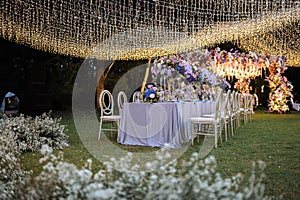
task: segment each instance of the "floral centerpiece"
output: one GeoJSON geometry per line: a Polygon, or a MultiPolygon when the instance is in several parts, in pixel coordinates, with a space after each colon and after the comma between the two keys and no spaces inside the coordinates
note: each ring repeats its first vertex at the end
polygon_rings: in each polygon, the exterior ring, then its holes
{"type": "Polygon", "coordinates": [[[145,86],[145,90],[143,95],[145,103],[146,102],[151,102],[149,103],[158,102],[159,95],[158,94],[158,85],[155,83],[150,83],[152,84],[148,84],[145,86]]]}

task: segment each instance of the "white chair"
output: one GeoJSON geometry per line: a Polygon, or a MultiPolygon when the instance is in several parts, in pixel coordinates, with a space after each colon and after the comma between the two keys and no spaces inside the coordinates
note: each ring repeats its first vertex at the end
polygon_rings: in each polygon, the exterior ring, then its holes
{"type": "Polygon", "coordinates": [[[231,129],[230,125],[229,127],[229,123],[231,120],[230,121],[231,117],[231,105],[230,98],[231,92],[232,91],[228,90],[225,96],[225,101],[223,106],[222,107],[221,116],[222,124],[224,125],[225,139],[227,141],[228,130],[229,128],[231,129]]]}
{"type": "Polygon", "coordinates": [[[128,102],[127,96],[124,91],[120,91],[118,94],[118,101],[119,115],[121,115],[123,107],[123,104],[128,102]]]}
{"type": "Polygon", "coordinates": [[[254,93],[252,96],[252,106],[250,108],[252,112],[252,114],[255,114],[255,110],[254,112],[255,108],[257,108],[259,104],[259,99],[257,95],[257,94],[254,93]]]}
{"type": "Polygon", "coordinates": [[[292,104],[293,109],[298,110],[296,111],[300,111],[300,104],[299,103],[295,103],[293,100],[293,98],[290,99],[292,100],[290,100],[292,104]]]}
{"type": "Polygon", "coordinates": [[[133,93],[132,101],[135,102],[139,102],[140,101],[141,93],[140,91],[137,91],[133,93]]]}
{"type": "Polygon", "coordinates": [[[248,94],[243,94],[243,105],[240,109],[240,112],[242,116],[243,114],[243,118],[244,124],[246,124],[250,121],[252,120],[252,108],[251,110],[252,104],[252,95],[248,94]]]}
{"type": "MultiPolygon", "coordinates": [[[[226,142],[228,137],[228,132],[230,117],[231,108],[230,107],[230,95],[231,91],[229,90],[228,89],[227,93],[220,94],[224,96],[223,97],[222,99],[226,101],[221,101],[220,105],[221,113],[220,117],[221,119],[221,124],[223,128],[224,126],[225,140],[226,142]]],[[[202,116],[204,117],[214,117],[215,113],[210,113],[212,114],[206,114],[202,116]]],[[[222,137],[221,140],[222,142],[222,137]]]]}
{"type": "Polygon", "coordinates": [[[107,90],[103,90],[105,91],[102,91],[99,98],[100,108],[100,125],[99,129],[98,140],[100,140],[101,132],[104,131],[118,131],[119,122],[121,118],[121,116],[119,115],[115,115],[113,114],[114,104],[113,97],[111,93],[107,90]],[[111,122],[111,127],[109,128],[103,128],[102,126],[104,121],[108,121],[111,122]],[[117,123],[117,127],[113,127],[113,123],[115,122],[117,123]]]}
{"type": "Polygon", "coordinates": [[[242,94],[237,92],[236,93],[236,98],[235,96],[236,106],[235,104],[236,108],[236,118],[237,116],[236,122],[237,126],[235,127],[239,128],[241,125],[241,110],[240,112],[241,100],[242,94]]]}
{"type": "Polygon", "coordinates": [[[221,130],[222,132],[221,125],[221,107],[222,95],[222,91],[220,88],[217,95],[216,106],[214,111],[214,115],[211,116],[213,117],[202,117],[204,116],[198,117],[192,117],[190,118],[192,125],[192,145],[194,144],[194,140],[197,135],[212,136],[214,136],[215,144],[215,148],[217,148],[218,137],[221,137],[221,130]]]}
{"type": "Polygon", "coordinates": [[[234,133],[235,128],[235,124],[236,114],[234,109],[235,101],[235,91],[232,91],[230,95],[228,97],[228,110],[229,120],[230,126],[229,126],[231,134],[232,136],[234,133]]]}
{"type": "Polygon", "coordinates": [[[251,121],[252,121],[252,116],[254,111],[253,110],[253,104],[254,96],[252,94],[248,94],[247,103],[248,104],[247,107],[247,118],[248,122],[251,121]]]}
{"type": "Polygon", "coordinates": [[[233,91],[231,96],[232,100],[231,104],[232,106],[232,111],[231,118],[233,125],[233,127],[232,136],[234,133],[240,125],[240,98],[241,94],[235,91],[233,91]]]}

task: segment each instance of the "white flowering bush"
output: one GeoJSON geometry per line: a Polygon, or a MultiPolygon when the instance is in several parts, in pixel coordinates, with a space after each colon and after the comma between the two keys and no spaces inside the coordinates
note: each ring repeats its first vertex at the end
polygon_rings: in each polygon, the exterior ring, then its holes
{"type": "Polygon", "coordinates": [[[16,136],[15,135],[12,131],[8,132],[2,132],[1,130],[0,139],[0,199],[13,199],[14,195],[14,191],[16,190],[16,185],[23,181],[24,177],[30,172],[23,171],[21,168],[19,158],[21,152],[17,144],[16,136]]]}
{"type": "Polygon", "coordinates": [[[33,117],[27,116],[26,117],[22,114],[16,117],[8,117],[4,116],[0,121],[0,129],[3,134],[14,134],[14,138],[16,139],[17,145],[22,151],[37,151],[41,148],[44,143],[56,149],[61,149],[68,146],[67,139],[68,141],[68,136],[64,133],[65,129],[65,126],[60,124],[61,118],[52,118],[49,113],[45,113],[40,116],[33,117]]]}
{"type": "Polygon", "coordinates": [[[60,119],[55,119],[49,116],[51,115],[46,113],[34,118],[21,115],[17,117],[8,117],[4,115],[0,119],[0,199],[15,199],[15,192],[21,184],[23,185],[26,175],[30,174],[30,172],[22,170],[19,158],[22,152],[27,151],[39,151],[44,143],[56,149],[61,149],[68,146],[67,141],[68,137],[64,134],[65,126],[60,124],[60,119]]]}
{"type": "Polygon", "coordinates": [[[41,160],[41,162],[49,161],[44,166],[44,171],[29,184],[25,184],[18,192],[16,198],[21,199],[206,199],[267,199],[264,196],[264,185],[261,183],[264,176],[263,171],[265,166],[263,162],[253,165],[253,171],[248,184],[241,186],[243,178],[240,174],[230,178],[223,178],[216,170],[216,160],[212,155],[201,161],[198,153],[194,153],[188,161],[184,161],[178,168],[176,161],[166,165],[165,161],[170,155],[167,151],[163,150],[157,153],[157,158],[153,161],[146,164],[146,171],[140,169],[140,165],[132,163],[132,154],[129,154],[125,157],[119,160],[112,158],[110,162],[105,163],[105,168],[94,174],[91,170],[91,160],[89,160],[83,169],[79,169],[74,165],[63,160],[62,153],[57,156],[53,155],[52,150],[44,147],[43,150],[45,155],[41,160]],[[116,171],[115,168],[121,166],[123,171],[116,171]],[[258,168],[260,171],[256,174],[258,168]]]}

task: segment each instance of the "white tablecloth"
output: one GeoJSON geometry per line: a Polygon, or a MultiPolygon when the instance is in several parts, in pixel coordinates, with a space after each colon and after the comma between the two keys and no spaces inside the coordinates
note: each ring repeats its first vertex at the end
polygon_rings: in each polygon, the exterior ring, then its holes
{"type": "Polygon", "coordinates": [[[191,128],[190,117],[200,116],[211,112],[215,106],[215,101],[210,101],[202,102],[202,101],[195,102],[167,102],[150,104],[150,103],[124,103],[118,134],[118,141],[120,144],[131,145],[136,145],[156,147],[162,147],[167,145],[172,148],[179,148],[183,144],[190,141],[191,137],[191,128]]]}

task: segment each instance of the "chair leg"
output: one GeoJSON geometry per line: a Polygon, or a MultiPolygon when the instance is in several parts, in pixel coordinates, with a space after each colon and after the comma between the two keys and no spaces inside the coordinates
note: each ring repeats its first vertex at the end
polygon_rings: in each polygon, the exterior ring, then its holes
{"type": "Polygon", "coordinates": [[[234,124],[233,126],[234,122],[233,124],[233,119],[230,120],[231,128],[230,126],[231,130],[231,134],[233,137],[234,131],[234,126],[233,128],[234,124]]]}
{"type": "Polygon", "coordinates": [[[102,119],[100,119],[100,123],[98,136],[98,140],[100,140],[100,137],[102,129],[102,119]]]}
{"type": "Polygon", "coordinates": [[[225,131],[225,122],[223,125],[221,122],[220,126],[221,132],[220,136],[217,137],[220,137],[220,141],[222,144],[222,131],[224,127],[224,133],[225,131]]]}
{"type": "Polygon", "coordinates": [[[199,127],[202,125],[198,124],[194,124],[196,125],[196,130],[197,130],[199,131],[195,132],[195,137],[197,137],[197,142],[200,143],[200,139],[199,135],[196,134],[201,132],[201,128],[199,127]]]}
{"type": "Polygon", "coordinates": [[[219,131],[220,138],[222,135],[222,130],[220,125],[218,130],[218,126],[216,124],[216,128],[218,132],[219,131]]]}
{"type": "Polygon", "coordinates": [[[237,113],[236,118],[236,129],[240,127],[241,125],[241,118],[240,113],[237,113]]]}
{"type": "Polygon", "coordinates": [[[228,129],[227,124],[227,120],[224,120],[225,128],[225,141],[227,141],[227,127],[228,129]]]}
{"type": "Polygon", "coordinates": [[[117,123],[117,129],[116,127],[117,131],[117,136],[118,134],[118,130],[120,126],[120,120],[118,120],[117,123]]]}
{"type": "Polygon", "coordinates": [[[192,122],[192,139],[191,137],[192,141],[192,145],[194,145],[194,124],[192,122]]]}
{"type": "MultiPolygon", "coordinates": [[[[217,148],[218,134],[217,126],[215,123],[214,128],[214,130],[215,134],[214,132],[215,138],[215,148],[217,148]]],[[[221,130],[221,127],[220,128],[221,130]]]]}
{"type": "Polygon", "coordinates": [[[111,121],[110,126],[110,135],[112,138],[113,130],[113,126],[114,128],[113,123],[115,122],[111,121]]]}

